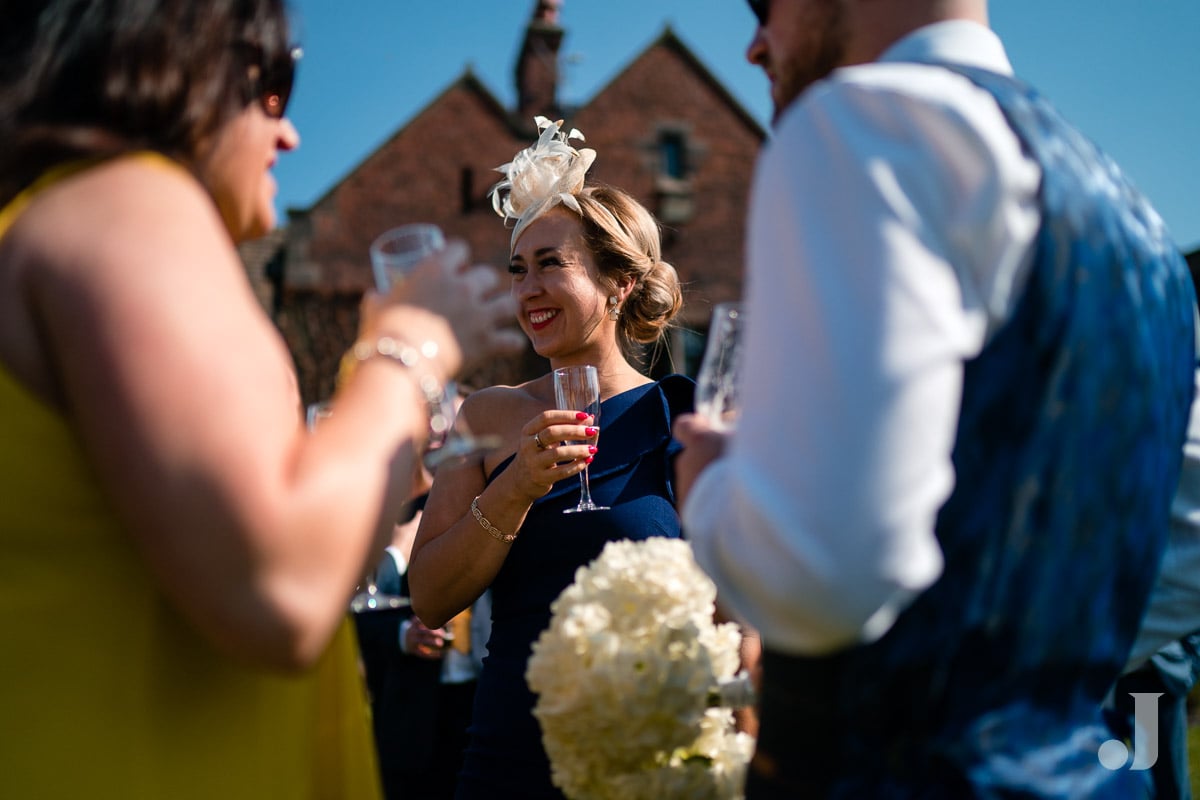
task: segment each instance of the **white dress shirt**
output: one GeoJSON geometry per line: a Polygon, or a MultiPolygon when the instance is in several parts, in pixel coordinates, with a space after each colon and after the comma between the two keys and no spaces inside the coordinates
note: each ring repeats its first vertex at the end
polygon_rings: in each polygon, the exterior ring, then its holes
{"type": "Polygon", "coordinates": [[[988,28],[967,22],[946,22],[924,28],[896,43],[878,62],[839,70],[787,109],[758,163],[752,192],[748,236],[743,411],[726,453],[699,476],[682,512],[698,561],[717,583],[722,604],[759,631],[767,645],[784,652],[818,654],[879,637],[914,596],[938,578],[944,561],[934,534],[935,517],[954,487],[953,452],[965,361],[979,354],[991,334],[1007,320],[1023,287],[1040,218],[1036,200],[1041,168],[1027,158],[992,97],[959,75],[911,60],[953,62],[1010,74],[1012,69],[999,39],[988,28]]]}

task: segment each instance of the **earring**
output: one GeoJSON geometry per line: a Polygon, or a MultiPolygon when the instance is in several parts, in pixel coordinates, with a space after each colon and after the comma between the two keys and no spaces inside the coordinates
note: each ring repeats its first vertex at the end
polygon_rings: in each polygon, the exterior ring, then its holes
{"type": "Polygon", "coordinates": [[[619,300],[617,296],[611,296],[608,298],[610,307],[609,312],[610,319],[616,321],[620,315],[620,309],[618,305],[619,300]]]}

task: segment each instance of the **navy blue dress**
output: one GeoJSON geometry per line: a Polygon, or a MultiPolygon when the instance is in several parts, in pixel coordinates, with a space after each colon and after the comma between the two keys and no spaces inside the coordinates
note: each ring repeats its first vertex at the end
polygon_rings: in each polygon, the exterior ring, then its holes
{"type": "MultiPolygon", "coordinates": [[[[573,580],[576,570],[599,556],[606,542],[624,539],[642,540],[654,536],[677,538],[682,534],[674,503],[671,459],[681,446],[670,437],[674,416],[692,410],[693,381],[674,375],[609,398],[601,406],[598,454],[589,469],[592,499],[598,504],[610,506],[612,510],[566,515],[561,512],[579,502],[580,484],[576,475],[559,482],[531,508],[505,563],[492,584],[493,625],[477,693],[465,763],[456,798],[563,798],[550,781],[550,766],[542,744],[540,727],[532,714],[535,698],[524,677],[533,642],[550,623],[550,605],[573,580]]],[[[489,483],[512,462],[511,457],[496,468],[489,483]]]]}

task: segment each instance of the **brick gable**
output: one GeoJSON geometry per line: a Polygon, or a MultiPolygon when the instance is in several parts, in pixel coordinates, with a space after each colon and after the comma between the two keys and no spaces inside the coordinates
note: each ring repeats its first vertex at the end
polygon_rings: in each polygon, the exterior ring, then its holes
{"type": "MultiPolygon", "coordinates": [[[[371,281],[367,251],[373,238],[386,229],[406,222],[429,221],[470,243],[473,260],[505,267],[510,237],[485,196],[500,175],[492,171],[534,138],[533,120],[506,110],[469,70],[307,209],[292,211],[277,248],[242,248],[251,276],[273,273],[276,283],[258,289],[294,354],[305,403],[331,395],[338,356],[351,344],[356,329],[358,298],[371,281]]],[[[565,112],[568,126],[579,127],[599,154],[589,179],[621,186],[643,201],[664,223],[665,259],[675,266],[685,284],[685,304],[680,326],[700,330],[706,326],[712,303],[736,298],[740,290],[745,210],[754,160],[766,134],[669,28],[588,102],[565,112]]],[[[547,364],[529,349],[523,357],[493,363],[466,379],[473,386],[518,382],[544,372],[547,364]]],[[[671,346],[677,371],[686,368],[679,359],[696,348],[678,333],[671,346]]],[[[526,36],[545,36],[547,23],[535,19],[526,36]]],[[[517,69],[517,75],[544,73],[517,69]]],[[[540,97],[554,97],[542,86],[540,97]]],[[[655,373],[669,371],[664,362],[655,373]]]]}

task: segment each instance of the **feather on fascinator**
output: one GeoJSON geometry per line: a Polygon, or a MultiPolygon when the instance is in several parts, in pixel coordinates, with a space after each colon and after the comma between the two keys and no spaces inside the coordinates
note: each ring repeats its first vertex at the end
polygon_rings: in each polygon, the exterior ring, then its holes
{"type": "Polygon", "coordinates": [[[493,186],[489,193],[492,197],[494,211],[507,223],[515,221],[512,239],[513,245],[528,224],[560,203],[582,216],[582,211],[575,195],[583,189],[586,173],[596,157],[596,151],[586,148],[577,150],[568,143],[573,139],[584,140],[583,134],[574,128],[568,134],[561,131],[562,120],[555,122],[538,115],[534,120],[540,133],[537,143],[517,153],[511,162],[496,168],[506,178],[493,186]]]}

